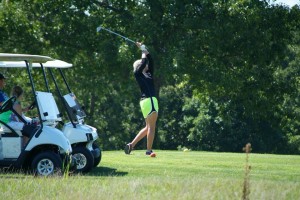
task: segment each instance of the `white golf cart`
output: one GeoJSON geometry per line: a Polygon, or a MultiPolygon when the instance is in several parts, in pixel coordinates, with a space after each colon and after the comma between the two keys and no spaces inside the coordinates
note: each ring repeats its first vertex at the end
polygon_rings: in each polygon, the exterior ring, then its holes
{"type": "Polygon", "coordinates": [[[72,67],[72,64],[67,63],[59,60],[49,61],[45,63],[41,63],[45,80],[45,84],[49,93],[50,91],[48,82],[46,79],[46,75],[45,68],[47,68],[50,76],[55,85],[56,91],[64,109],[66,111],[69,121],[69,122],[63,124],[62,132],[70,141],[73,151],[72,153],[74,162],[76,166],[76,171],[81,172],[88,172],[94,167],[98,166],[101,160],[102,154],[98,144],[95,142],[98,138],[97,129],[88,125],[84,123],[84,117],[86,117],[84,110],[77,100],[76,97],[69,87],[62,69],[72,67]],[[63,84],[59,85],[56,77],[63,79],[63,84]],[[64,96],[62,93],[63,87],[65,91],[64,96]]]}
{"type": "MultiPolygon", "coordinates": [[[[33,170],[36,175],[46,176],[54,174],[56,172],[62,172],[63,169],[71,159],[72,148],[69,141],[62,132],[54,127],[44,125],[43,121],[51,121],[55,122],[60,120],[56,103],[52,94],[48,92],[42,92],[36,91],[32,75],[33,63],[44,63],[53,59],[49,57],[36,55],[16,54],[10,54],[0,53],[0,68],[7,68],[16,67],[16,63],[22,63],[22,68],[26,69],[30,80],[33,98],[36,103],[39,125],[35,126],[27,125],[25,127],[30,127],[28,131],[31,133],[29,140],[26,144],[23,144],[23,137],[22,132],[25,131],[25,128],[21,131],[15,130],[6,123],[0,120],[1,127],[0,130],[0,166],[5,167],[28,169],[33,170]]],[[[13,105],[16,98],[12,97],[3,104],[0,108],[0,114],[9,111],[16,113],[13,108],[13,105]]],[[[20,116],[18,117],[22,120],[20,116]]]]}
{"type": "MultiPolygon", "coordinates": [[[[57,106],[51,108],[47,107],[47,109],[50,109],[54,116],[60,116],[56,119],[52,119],[43,116],[43,112],[40,113],[43,118],[42,121],[43,125],[53,127],[57,127],[58,123],[63,125],[61,129],[63,133],[67,138],[70,142],[72,147],[72,160],[75,165],[75,170],[78,172],[89,172],[92,168],[97,166],[101,160],[102,154],[98,144],[96,142],[98,136],[96,128],[90,126],[84,123],[85,112],[79,104],[71,90],[61,69],[72,67],[72,64],[62,61],[53,59],[46,62],[33,62],[32,65],[33,68],[39,68],[43,74],[42,79],[44,80],[46,93],[52,94],[50,90],[49,82],[47,76],[45,68],[47,68],[52,81],[54,82],[56,90],[56,94],[58,94],[58,99],[60,99],[63,107],[67,114],[69,121],[65,123],[62,122],[61,114],[57,108],[57,106]],[[63,84],[66,91],[67,89],[67,94],[63,96],[61,92],[62,88],[59,87],[54,74],[54,70],[59,72],[59,77],[63,78],[63,84]]],[[[24,62],[10,62],[10,67],[26,67],[24,62]]],[[[38,105],[42,106],[49,106],[48,101],[46,97],[41,100],[38,99],[38,105]]],[[[42,92],[37,92],[37,95],[42,97],[44,96],[42,92]]]]}

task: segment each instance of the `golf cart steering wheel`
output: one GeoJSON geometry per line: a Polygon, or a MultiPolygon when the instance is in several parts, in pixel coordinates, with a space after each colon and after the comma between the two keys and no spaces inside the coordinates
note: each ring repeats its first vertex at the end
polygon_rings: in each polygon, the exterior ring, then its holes
{"type": "Polygon", "coordinates": [[[4,102],[0,108],[0,113],[6,112],[10,110],[12,110],[14,104],[16,100],[16,97],[14,96],[8,99],[8,100],[4,102]]]}

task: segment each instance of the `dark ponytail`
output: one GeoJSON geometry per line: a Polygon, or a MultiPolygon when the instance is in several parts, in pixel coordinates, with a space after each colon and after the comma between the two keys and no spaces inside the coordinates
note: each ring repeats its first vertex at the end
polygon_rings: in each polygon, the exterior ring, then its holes
{"type": "Polygon", "coordinates": [[[19,86],[14,86],[12,90],[12,92],[11,96],[15,96],[16,98],[20,97],[23,93],[23,89],[19,86]]]}

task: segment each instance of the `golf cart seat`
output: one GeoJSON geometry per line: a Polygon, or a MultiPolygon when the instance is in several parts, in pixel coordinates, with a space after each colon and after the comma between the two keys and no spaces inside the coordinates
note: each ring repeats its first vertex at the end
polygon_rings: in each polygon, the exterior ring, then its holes
{"type": "Polygon", "coordinates": [[[56,124],[60,121],[62,121],[61,115],[59,112],[57,105],[53,96],[52,93],[46,92],[42,92],[38,91],[36,92],[37,102],[38,104],[40,109],[39,109],[41,117],[41,119],[44,124],[56,126],[56,124]]]}

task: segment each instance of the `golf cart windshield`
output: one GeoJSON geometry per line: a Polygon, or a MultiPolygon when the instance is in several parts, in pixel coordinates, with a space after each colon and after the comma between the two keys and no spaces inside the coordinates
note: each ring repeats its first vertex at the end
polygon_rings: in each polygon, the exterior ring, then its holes
{"type": "Polygon", "coordinates": [[[86,115],[84,111],[76,99],[76,97],[73,93],[69,93],[71,94],[64,95],[64,98],[67,103],[67,108],[70,112],[72,120],[74,121],[78,121],[84,118],[86,115]]]}

